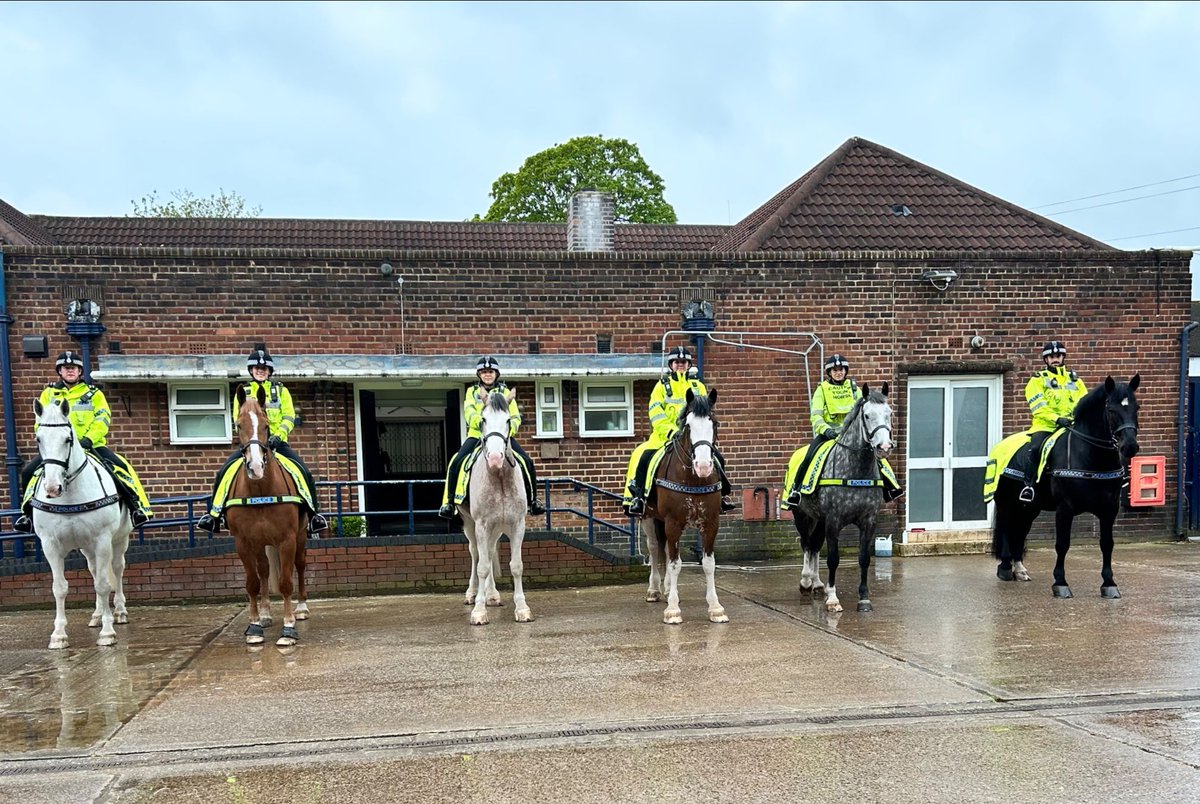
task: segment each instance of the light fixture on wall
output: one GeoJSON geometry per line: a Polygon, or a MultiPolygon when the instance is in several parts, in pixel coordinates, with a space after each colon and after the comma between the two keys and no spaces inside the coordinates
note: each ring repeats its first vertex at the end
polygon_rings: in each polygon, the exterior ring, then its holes
{"type": "Polygon", "coordinates": [[[939,291],[944,291],[958,278],[958,274],[952,269],[926,269],[920,276],[921,279],[928,282],[939,291]]]}

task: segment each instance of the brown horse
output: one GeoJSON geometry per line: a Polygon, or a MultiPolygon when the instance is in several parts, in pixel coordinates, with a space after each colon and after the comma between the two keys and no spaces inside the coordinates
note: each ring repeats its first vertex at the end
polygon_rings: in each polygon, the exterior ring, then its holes
{"type": "Polygon", "coordinates": [[[250,621],[245,634],[248,645],[264,642],[264,627],[271,625],[269,598],[270,563],[266,548],[277,548],[279,556],[278,588],[283,599],[284,623],[277,646],[292,646],[299,638],[295,620],[308,618],[304,572],[307,529],[307,514],[294,480],[268,446],[269,433],[265,409],[266,395],[261,386],[256,397],[248,397],[243,386],[236,391],[240,407],[237,424],[243,458],[229,491],[225,517],[239,556],[245,568],[250,621]],[[292,606],[293,566],[297,577],[297,604],[292,606]]]}
{"type": "Polygon", "coordinates": [[[701,561],[706,578],[709,620],[715,623],[729,622],[717,596],[714,577],[715,566],[714,545],[719,526],[721,486],[714,460],[715,423],[711,415],[718,394],[714,388],[705,396],[699,396],[689,389],[686,396],[686,407],[681,411],[676,434],[665,448],[666,452],[655,472],[653,482],[656,488],[642,521],[651,560],[651,573],[646,602],[659,602],[666,594],[667,606],[662,617],[665,624],[678,624],[683,622],[678,600],[678,579],[682,564],[679,553],[679,540],[685,527],[694,526],[700,530],[703,550],[701,561]]]}

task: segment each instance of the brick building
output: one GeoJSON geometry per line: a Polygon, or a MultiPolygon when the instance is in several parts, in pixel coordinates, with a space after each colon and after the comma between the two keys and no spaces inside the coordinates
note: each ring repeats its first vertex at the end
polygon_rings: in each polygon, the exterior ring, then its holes
{"type": "MultiPolygon", "coordinates": [[[[778,489],[790,451],[808,437],[809,387],[820,380],[821,354],[845,353],[858,383],[889,384],[896,415],[894,464],[909,492],[889,507],[885,528],[896,534],[918,530],[948,541],[972,538],[988,528],[979,483],[988,446],[1029,420],[1021,393],[1046,339],[1066,341],[1072,366],[1089,385],[1142,372],[1141,451],[1167,456],[1167,478],[1176,472],[1180,333],[1190,314],[1189,252],[1124,252],[1035,215],[876,144],[854,138],[735,226],[614,225],[580,248],[567,246],[590,225],[455,223],[341,220],[70,218],[26,214],[0,202],[0,227],[15,423],[3,433],[10,463],[34,454],[29,402],[53,375],[53,355],[81,344],[68,330],[64,308],[72,299],[98,302],[103,331],[89,342],[93,378],[104,385],[114,411],[113,441],[136,464],[153,498],[204,493],[230,445],[224,410],[254,342],[267,343],[304,419],[291,440],[320,480],[435,479],[462,438],[461,399],[479,353],[498,355],[504,379],[517,388],[526,422],[520,438],[546,478],[572,478],[619,494],[628,452],[647,435],[646,402],[662,367],[661,349],[693,339],[703,354],[703,379],[719,391],[720,442],[739,490],[778,489]]],[[[746,523],[738,513],[724,524],[717,555],[763,556],[790,542],[787,523],[746,523]]],[[[1170,533],[1175,491],[1166,506],[1122,514],[1117,532],[1147,536],[1170,533]]],[[[391,510],[408,505],[386,486],[343,498],[350,509],[391,510]]],[[[416,509],[436,510],[436,484],[414,486],[416,509]]],[[[372,534],[400,532],[408,518],[378,517],[372,534]]],[[[579,518],[555,513],[552,529],[570,533],[582,527],[579,518]]],[[[745,511],[776,515],[759,492],[745,511]]],[[[620,522],[616,503],[602,501],[601,513],[620,522]]],[[[427,532],[439,528],[428,513],[417,519],[427,532]]],[[[563,488],[554,504],[583,499],[563,488]]]]}

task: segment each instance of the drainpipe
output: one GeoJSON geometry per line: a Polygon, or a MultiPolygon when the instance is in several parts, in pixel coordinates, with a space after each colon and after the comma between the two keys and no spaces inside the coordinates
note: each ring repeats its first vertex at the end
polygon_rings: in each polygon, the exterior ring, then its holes
{"type": "Polygon", "coordinates": [[[1187,404],[1189,383],[1188,378],[1188,336],[1191,331],[1200,326],[1200,322],[1193,321],[1183,328],[1180,335],[1180,354],[1179,373],[1180,385],[1178,405],[1178,435],[1177,452],[1178,464],[1176,518],[1176,536],[1181,539],[1186,535],[1183,523],[1183,501],[1185,481],[1185,432],[1187,424],[1187,404]]]}
{"type": "Polygon", "coordinates": [[[6,464],[10,498],[9,508],[19,508],[20,499],[19,471],[22,463],[17,452],[11,358],[9,348],[9,327],[15,320],[8,314],[3,250],[0,248],[0,387],[2,385],[4,430],[6,445],[6,464]]]}

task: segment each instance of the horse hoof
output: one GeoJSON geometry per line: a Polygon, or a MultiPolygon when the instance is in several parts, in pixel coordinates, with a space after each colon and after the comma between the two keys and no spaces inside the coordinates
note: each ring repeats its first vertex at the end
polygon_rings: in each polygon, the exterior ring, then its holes
{"type": "Polygon", "coordinates": [[[868,600],[860,600],[857,605],[857,612],[872,612],[873,608],[871,602],[868,600]]]}
{"type": "Polygon", "coordinates": [[[1107,599],[1120,599],[1121,595],[1117,586],[1113,585],[1114,586],[1102,586],[1101,591],[1101,597],[1107,599]]]}
{"type": "Polygon", "coordinates": [[[502,599],[498,596],[487,599],[486,604],[489,607],[502,607],[505,605],[502,599]]]}
{"type": "Polygon", "coordinates": [[[467,594],[464,600],[464,604],[469,606],[474,605],[475,599],[475,594],[467,594]]]}
{"type": "Polygon", "coordinates": [[[841,602],[835,602],[831,603],[826,603],[826,608],[828,612],[841,612],[844,610],[840,603],[841,602]]]}
{"type": "Polygon", "coordinates": [[[1068,585],[1060,585],[1056,584],[1052,586],[1053,595],[1054,597],[1063,599],[1072,598],[1073,595],[1068,585]]]}
{"type": "Polygon", "coordinates": [[[310,615],[309,610],[305,609],[296,609],[294,615],[296,620],[305,620],[309,619],[310,615]]]}
{"type": "Polygon", "coordinates": [[[729,623],[729,618],[723,608],[720,608],[709,611],[709,620],[713,623],[729,623]]]}
{"type": "Polygon", "coordinates": [[[662,594],[657,592],[651,592],[646,595],[645,600],[647,602],[662,602],[662,594]]]}
{"type": "Polygon", "coordinates": [[[812,589],[812,581],[809,579],[801,579],[799,586],[802,591],[806,591],[812,589]]]}
{"type": "Polygon", "coordinates": [[[515,621],[523,623],[526,622],[531,622],[535,619],[530,609],[526,608],[515,611],[515,621]]]}
{"type": "Polygon", "coordinates": [[[282,637],[278,638],[275,644],[278,647],[290,647],[296,645],[296,639],[289,637],[280,636],[282,637]]]}
{"type": "Polygon", "coordinates": [[[246,644],[253,645],[257,645],[264,642],[264,631],[263,626],[259,623],[250,623],[244,632],[246,644]]]}
{"type": "Polygon", "coordinates": [[[114,615],[114,624],[128,624],[129,620],[127,612],[121,612],[114,615]]]}
{"type": "Polygon", "coordinates": [[[472,612],[470,619],[471,624],[477,626],[486,625],[490,622],[486,613],[478,614],[472,612]]]}
{"type": "Polygon", "coordinates": [[[268,615],[260,616],[259,622],[262,628],[266,628],[270,627],[273,623],[273,618],[268,615]]]}
{"type": "Polygon", "coordinates": [[[111,634],[101,634],[96,642],[97,646],[104,647],[115,645],[117,641],[115,633],[111,634]]]}
{"type": "Polygon", "coordinates": [[[1015,572],[1015,580],[1019,581],[1026,582],[1032,581],[1032,576],[1027,572],[1015,572]]]}
{"type": "Polygon", "coordinates": [[[665,612],[663,618],[664,625],[665,624],[675,625],[683,623],[681,612],[679,611],[672,612],[665,612]]]}
{"type": "Polygon", "coordinates": [[[1015,576],[1012,570],[1003,566],[998,566],[996,573],[998,578],[1003,581],[1011,581],[1015,580],[1015,576]]]}
{"type": "Polygon", "coordinates": [[[69,647],[69,643],[66,637],[52,637],[48,646],[48,649],[53,650],[65,649],[69,647]]]}
{"type": "Polygon", "coordinates": [[[88,628],[95,628],[100,626],[102,621],[102,617],[95,616],[90,619],[88,623],[88,628]]]}
{"type": "Polygon", "coordinates": [[[826,593],[826,588],[822,585],[812,587],[811,594],[814,599],[824,597],[826,593]]]}

